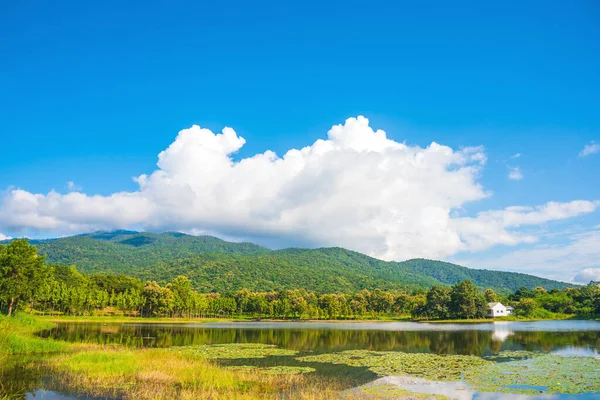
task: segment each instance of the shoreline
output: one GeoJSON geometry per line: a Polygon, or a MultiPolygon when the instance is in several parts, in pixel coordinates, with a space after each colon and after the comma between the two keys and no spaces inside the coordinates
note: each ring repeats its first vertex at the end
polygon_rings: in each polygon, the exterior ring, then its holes
{"type": "Polygon", "coordinates": [[[316,319],[267,319],[245,318],[155,318],[133,317],[111,316],[48,316],[38,315],[37,317],[44,321],[58,323],[128,323],[151,324],[193,324],[216,323],[260,322],[269,323],[275,322],[300,323],[380,323],[409,322],[423,324],[480,324],[502,322],[526,322],[549,321],[580,320],[588,320],[597,321],[599,318],[581,318],[570,316],[549,319],[531,318],[495,318],[464,320],[420,320],[408,318],[382,319],[355,319],[339,320],[326,319],[322,320],[316,319]]]}

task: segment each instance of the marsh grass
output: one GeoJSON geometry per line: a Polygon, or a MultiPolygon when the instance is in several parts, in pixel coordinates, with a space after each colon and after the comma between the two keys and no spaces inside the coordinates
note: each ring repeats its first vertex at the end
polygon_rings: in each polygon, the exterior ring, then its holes
{"type": "Polygon", "coordinates": [[[128,399],[219,398],[253,399],[266,398],[292,398],[307,399],[334,398],[340,387],[333,382],[296,371],[278,371],[271,373],[257,369],[231,369],[219,366],[212,361],[201,357],[189,357],[189,354],[175,352],[164,349],[142,349],[132,350],[120,348],[114,348],[57,356],[51,362],[52,376],[71,392],[102,397],[120,397],[128,399]]]}

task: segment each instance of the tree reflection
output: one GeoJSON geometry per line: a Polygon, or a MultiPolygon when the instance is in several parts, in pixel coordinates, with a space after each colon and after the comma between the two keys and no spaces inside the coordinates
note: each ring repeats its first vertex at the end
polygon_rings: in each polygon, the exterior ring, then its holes
{"type": "Polygon", "coordinates": [[[206,328],[199,326],[189,327],[178,325],[125,325],[71,324],[67,323],[49,331],[43,332],[42,336],[74,342],[88,342],[100,344],[116,344],[133,347],[163,347],[229,343],[263,343],[304,352],[328,352],[355,349],[364,349],[378,351],[429,352],[439,354],[455,354],[483,356],[497,353],[502,350],[523,350],[548,352],[564,347],[596,347],[599,339],[599,331],[577,331],[557,332],[535,331],[511,331],[505,326],[492,331],[480,330],[427,330],[413,331],[326,329],[309,329],[300,327],[286,328],[260,328],[256,329],[240,328],[206,328]]]}

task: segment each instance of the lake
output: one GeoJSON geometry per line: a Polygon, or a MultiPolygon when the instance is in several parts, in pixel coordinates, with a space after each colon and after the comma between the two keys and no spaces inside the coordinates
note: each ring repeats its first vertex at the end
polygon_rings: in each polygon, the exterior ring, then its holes
{"type": "MultiPolygon", "coordinates": [[[[295,356],[268,356],[264,358],[239,358],[217,361],[228,366],[311,366],[318,375],[335,378],[343,377],[349,387],[368,384],[382,377],[365,366],[352,366],[341,363],[305,362],[297,359],[304,356],[312,357],[336,352],[368,350],[375,352],[429,353],[443,355],[471,355],[491,360],[500,353],[526,352],[557,355],[564,357],[599,357],[600,345],[600,321],[540,321],[536,322],[500,322],[465,324],[399,322],[239,322],[172,324],[125,323],[121,324],[103,323],[59,323],[55,328],[40,332],[38,336],[73,342],[82,342],[100,344],[114,344],[133,347],[154,347],[195,346],[236,343],[256,343],[267,344],[296,351],[295,356]]],[[[600,394],[557,395],[538,398],[567,399],[600,399],[600,394]]],[[[502,399],[518,398],[509,396],[478,393],[474,392],[469,398],[502,399]]],[[[32,373],[31,393],[43,386],[44,377],[32,373]]],[[[419,381],[411,385],[413,389],[432,390],[432,385],[419,381]]],[[[72,399],[52,392],[46,393],[38,392],[38,396],[44,393],[48,399],[72,399]]],[[[450,393],[450,387],[441,386],[440,391],[450,393]]],[[[19,371],[20,379],[27,374],[19,371]]],[[[55,392],[60,392],[60,388],[53,388],[55,392]]]]}

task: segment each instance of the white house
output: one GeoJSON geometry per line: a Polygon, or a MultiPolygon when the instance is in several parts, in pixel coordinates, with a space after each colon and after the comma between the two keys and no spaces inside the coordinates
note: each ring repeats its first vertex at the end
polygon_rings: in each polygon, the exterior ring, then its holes
{"type": "Polygon", "coordinates": [[[498,302],[491,302],[493,303],[488,303],[489,310],[488,311],[488,317],[500,317],[509,315],[512,313],[513,309],[512,307],[505,307],[502,303],[498,302]]]}

